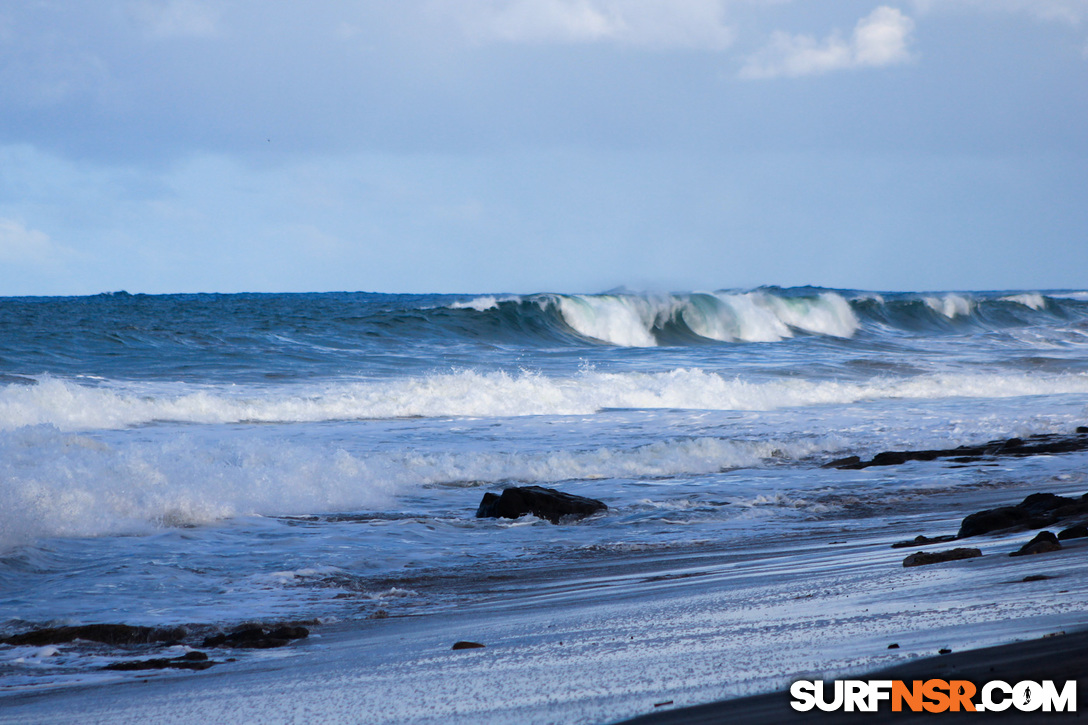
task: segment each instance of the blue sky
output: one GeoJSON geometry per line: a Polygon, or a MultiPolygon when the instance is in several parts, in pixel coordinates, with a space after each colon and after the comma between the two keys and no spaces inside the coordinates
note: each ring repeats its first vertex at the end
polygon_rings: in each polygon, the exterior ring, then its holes
{"type": "Polygon", "coordinates": [[[683,290],[805,284],[882,290],[1088,288],[1088,0],[905,0],[901,2],[746,0],[418,0],[308,4],[275,0],[101,0],[94,3],[0,0],[0,295],[202,291],[589,292],[618,287],[683,290]]]}

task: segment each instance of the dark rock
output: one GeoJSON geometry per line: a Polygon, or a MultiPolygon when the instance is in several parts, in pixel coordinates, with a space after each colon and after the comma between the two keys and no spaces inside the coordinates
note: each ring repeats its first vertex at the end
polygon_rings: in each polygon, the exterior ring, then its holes
{"type": "Polygon", "coordinates": [[[1066,540],[1070,539],[1088,537],[1088,526],[1080,524],[1065,529],[1059,532],[1057,536],[1058,540],[1066,540]]]}
{"type": "Polygon", "coordinates": [[[1057,538],[1051,531],[1043,531],[1038,534],[1029,542],[1016,552],[1010,553],[1010,556],[1021,556],[1038,554],[1061,550],[1062,547],[1057,538]]]}
{"type": "Polygon", "coordinates": [[[900,646],[897,643],[893,643],[888,645],[887,649],[899,649],[900,646]]]}
{"type": "Polygon", "coordinates": [[[556,524],[565,518],[573,519],[582,518],[608,508],[603,502],[594,499],[568,494],[552,489],[536,486],[505,488],[501,495],[485,493],[476,514],[477,518],[491,517],[515,519],[524,515],[531,514],[556,524]]]}
{"type": "Polygon", "coordinates": [[[823,464],[822,468],[848,468],[855,465],[861,464],[861,457],[854,455],[843,458],[834,460],[827,463],[823,464]]]}
{"type": "Polygon", "coordinates": [[[957,548],[951,550],[940,552],[916,552],[906,557],[903,562],[903,567],[910,567],[927,565],[945,562],[978,557],[982,555],[981,551],[976,548],[957,548]]]}
{"type": "Polygon", "coordinates": [[[958,538],[954,535],[944,535],[933,537],[928,537],[920,535],[911,540],[902,541],[892,544],[892,548],[907,548],[952,541],[958,538]]]}
{"type": "Polygon", "coordinates": [[[1034,515],[1016,506],[1006,506],[974,513],[964,518],[958,533],[958,538],[965,538],[985,534],[990,532],[1013,528],[1039,528],[1050,525],[1053,521],[1050,517],[1034,515]]]}
{"type": "Polygon", "coordinates": [[[1036,493],[1028,496],[1017,506],[1033,514],[1048,514],[1062,508],[1070,507],[1074,507],[1079,503],[1076,499],[1060,496],[1050,493],[1036,493]]]}
{"type": "Polygon", "coordinates": [[[273,630],[269,633],[271,637],[292,640],[305,638],[309,636],[309,629],[299,626],[282,626],[273,630]]]}
{"type": "Polygon", "coordinates": [[[939,451],[890,451],[877,454],[868,464],[872,466],[877,466],[900,465],[909,461],[916,460],[935,460],[939,455],[939,451]]]}
{"type": "Polygon", "coordinates": [[[485,645],[476,642],[468,641],[458,641],[450,648],[453,650],[461,650],[468,649],[485,648],[485,645]]]}
{"type": "Polygon", "coordinates": [[[948,458],[962,462],[973,462],[982,457],[1022,457],[1036,455],[1046,455],[1088,450],[1088,428],[1078,427],[1075,434],[1044,434],[1020,438],[997,440],[978,445],[968,445],[950,449],[903,451],[888,451],[877,454],[870,461],[854,460],[858,457],[848,457],[829,462],[824,466],[845,469],[858,469],[874,466],[900,465],[909,461],[930,461],[942,458],[948,458]]]}
{"type": "Polygon", "coordinates": [[[101,669],[119,671],[135,671],[157,669],[177,669],[200,670],[208,669],[218,663],[209,660],[205,653],[197,651],[192,651],[175,658],[155,658],[146,660],[117,662],[106,665],[101,669]]]}
{"type": "Polygon", "coordinates": [[[1011,528],[1034,529],[1049,526],[1062,519],[1088,513],[1088,498],[1073,499],[1049,493],[1037,493],[1027,496],[1020,504],[981,511],[967,516],[962,523],[957,537],[963,538],[1011,528]]]}
{"type": "Polygon", "coordinates": [[[39,646],[68,643],[76,639],[97,642],[110,645],[128,645],[172,641],[184,637],[186,633],[183,628],[164,629],[118,624],[93,624],[39,629],[2,639],[0,643],[20,646],[24,645],[39,646]]]}
{"type": "Polygon", "coordinates": [[[219,634],[207,637],[203,643],[202,647],[230,647],[256,649],[265,649],[286,646],[292,640],[308,637],[309,631],[306,627],[285,625],[274,628],[263,626],[251,626],[240,629],[228,634],[219,634]]]}

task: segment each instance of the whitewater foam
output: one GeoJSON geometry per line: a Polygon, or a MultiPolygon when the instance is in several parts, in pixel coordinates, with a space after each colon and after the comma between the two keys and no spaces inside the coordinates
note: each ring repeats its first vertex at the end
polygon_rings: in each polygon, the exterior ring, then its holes
{"type": "Polygon", "coordinates": [[[926,305],[931,309],[950,319],[953,319],[958,316],[969,316],[975,304],[973,300],[964,296],[955,294],[948,294],[940,297],[928,296],[923,298],[926,305]]]}
{"type": "MultiPolygon", "coordinates": [[[[341,449],[246,437],[227,437],[210,445],[182,434],[159,441],[131,441],[121,445],[87,444],[86,439],[41,426],[0,434],[0,551],[42,537],[81,537],[120,533],[146,533],[157,528],[200,524],[237,516],[302,514],[385,509],[400,494],[429,486],[477,487],[507,481],[529,483],[706,474],[733,468],[757,466],[769,459],[800,458],[841,446],[839,439],[737,441],[707,437],[660,441],[630,449],[610,447],[534,452],[469,451],[429,453],[404,451],[362,454],[341,449]]],[[[293,573],[276,572],[273,577],[305,576],[309,569],[293,573]]]]}
{"type": "Polygon", "coordinates": [[[660,325],[660,321],[671,315],[673,306],[671,299],[663,304],[643,297],[603,295],[593,295],[555,296],[554,301],[568,325],[583,336],[621,346],[632,347],[652,347],[658,344],[651,330],[660,325]]]}
{"type": "Polygon", "coordinates": [[[1044,296],[1038,293],[1025,293],[1003,297],[999,298],[1003,301],[1016,303],[1037,311],[1045,309],[1046,303],[1044,296]]]}
{"type": "Polygon", "coordinates": [[[566,324],[583,336],[621,346],[650,347],[658,345],[657,335],[667,324],[679,322],[700,337],[726,342],[773,342],[793,337],[796,330],[816,334],[847,338],[856,332],[860,324],[848,301],[836,293],[825,292],[813,297],[784,297],[762,291],[740,293],[694,293],[687,295],[554,295],[541,299],[537,304],[557,306],[566,324]]]}
{"type": "Polygon", "coordinates": [[[303,389],[235,386],[134,385],[89,386],[47,377],[36,386],[12,385],[0,387],[0,431],[46,424],[67,432],[103,429],[120,429],[160,422],[208,424],[310,422],[418,417],[501,417],[543,415],[587,415],[606,409],[770,410],[807,406],[893,399],[1005,398],[1019,396],[1088,393],[1088,373],[1063,374],[1009,373],[935,373],[910,377],[877,377],[864,381],[821,380],[792,378],[756,382],[695,368],[655,373],[609,373],[586,369],[569,376],[558,377],[523,371],[519,373],[463,371],[381,381],[330,384],[303,389]]]}

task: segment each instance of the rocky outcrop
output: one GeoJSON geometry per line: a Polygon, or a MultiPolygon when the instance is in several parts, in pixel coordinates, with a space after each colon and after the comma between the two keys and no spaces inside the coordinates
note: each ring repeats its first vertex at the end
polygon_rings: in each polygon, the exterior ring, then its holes
{"type": "Polygon", "coordinates": [[[964,538],[1012,528],[1027,529],[1036,529],[1050,526],[1063,519],[1077,516],[1088,515],[1088,494],[1077,499],[1070,498],[1048,493],[1038,493],[1027,496],[1020,504],[981,511],[968,516],[962,521],[957,537],[964,538]]]}
{"type": "Polygon", "coordinates": [[[824,468],[861,469],[873,466],[899,465],[911,461],[929,461],[947,458],[956,463],[971,463],[985,458],[1008,457],[1023,457],[1037,455],[1048,455],[1088,450],[1088,428],[1078,427],[1074,434],[1043,434],[1021,438],[1013,438],[991,441],[980,445],[964,446],[948,449],[939,449],[881,452],[867,462],[854,455],[824,464],[824,468]]]}
{"type": "Polygon", "coordinates": [[[142,660],[132,660],[116,662],[106,665],[101,669],[117,671],[134,671],[158,669],[174,669],[203,670],[209,668],[218,663],[209,659],[205,653],[198,651],[192,651],[181,656],[173,658],[157,658],[142,660]]]}
{"type": "Polygon", "coordinates": [[[607,506],[599,500],[578,496],[539,486],[505,488],[500,495],[485,493],[476,514],[476,518],[505,518],[514,519],[530,514],[557,524],[564,520],[568,521],[580,519],[600,511],[607,510],[607,506]]]}
{"type": "Polygon", "coordinates": [[[294,640],[308,637],[309,631],[306,627],[283,625],[278,627],[252,626],[242,628],[228,634],[222,633],[205,638],[202,646],[207,648],[220,647],[229,647],[255,649],[267,649],[285,646],[294,640]]]}
{"type": "Polygon", "coordinates": [[[944,535],[933,537],[928,537],[923,535],[919,535],[911,540],[897,542],[892,544],[892,548],[908,548],[947,542],[955,540],[957,536],[951,535],[944,535]]]}
{"type": "Polygon", "coordinates": [[[184,628],[168,628],[164,629],[120,624],[90,624],[92,625],[69,626],[38,629],[1,639],[0,643],[19,646],[41,646],[68,643],[78,639],[117,646],[179,641],[187,634],[184,628]]]}
{"type": "Polygon", "coordinates": [[[941,552],[916,552],[906,557],[903,562],[903,567],[911,567],[927,565],[978,557],[982,555],[981,551],[976,548],[958,548],[941,552]]]}
{"type": "Polygon", "coordinates": [[[1057,538],[1062,541],[1070,539],[1088,537],[1088,527],[1083,524],[1078,524],[1062,530],[1058,533],[1057,538]]]}
{"type": "Polygon", "coordinates": [[[1043,531],[1038,534],[1029,542],[1021,547],[1018,551],[1010,553],[1010,556],[1021,556],[1041,554],[1061,550],[1062,546],[1059,542],[1057,537],[1051,531],[1043,531]]]}

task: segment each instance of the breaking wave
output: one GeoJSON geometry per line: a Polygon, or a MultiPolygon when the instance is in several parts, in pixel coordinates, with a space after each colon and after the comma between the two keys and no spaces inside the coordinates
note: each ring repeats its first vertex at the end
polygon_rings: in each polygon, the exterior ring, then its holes
{"type": "Polygon", "coordinates": [[[1033,373],[935,373],[906,377],[879,377],[861,381],[790,378],[766,381],[745,380],[696,368],[682,368],[669,371],[612,373],[584,370],[570,376],[549,376],[537,373],[480,372],[472,370],[388,380],[336,383],[310,387],[208,386],[121,384],[91,386],[46,376],[37,385],[11,384],[0,387],[0,431],[47,424],[63,431],[128,428],[158,422],[208,424],[309,422],[420,417],[499,417],[541,415],[586,415],[609,409],[764,410],[891,399],[1005,398],[1018,396],[1088,393],[1088,373],[1045,374],[1033,373]]]}
{"type": "Polygon", "coordinates": [[[571,333],[580,338],[618,346],[639,347],[685,344],[699,339],[731,343],[775,342],[801,335],[817,335],[843,339],[854,337],[859,330],[886,327],[908,331],[943,331],[954,325],[985,329],[997,329],[1052,323],[1057,319],[1082,319],[1088,315],[1076,293],[1055,294],[1052,298],[1034,291],[1008,295],[955,293],[887,295],[804,289],[796,290],[763,289],[751,291],[696,292],[681,294],[547,294],[497,297],[490,295],[451,302],[447,308],[494,316],[496,321],[516,322],[523,329],[531,320],[557,334],[571,333]]]}

